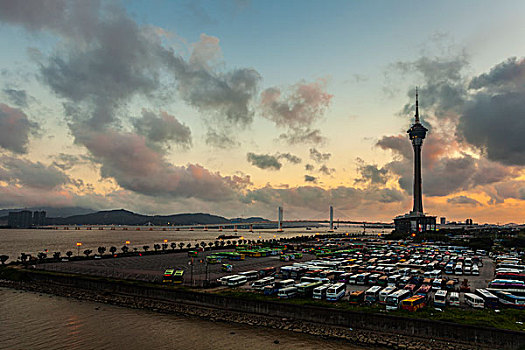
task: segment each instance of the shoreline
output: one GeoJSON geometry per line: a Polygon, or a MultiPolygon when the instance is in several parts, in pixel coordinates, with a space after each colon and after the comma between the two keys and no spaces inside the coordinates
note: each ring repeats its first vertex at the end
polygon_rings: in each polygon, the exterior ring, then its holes
{"type": "Polygon", "coordinates": [[[143,309],[166,314],[176,314],[212,322],[220,322],[242,324],[250,326],[270,328],[311,335],[318,337],[327,338],[339,341],[346,341],[357,346],[377,348],[408,349],[412,350],[425,349],[481,349],[480,344],[472,345],[464,343],[413,337],[396,334],[354,329],[331,325],[277,317],[266,315],[254,314],[218,308],[213,308],[187,303],[178,303],[151,298],[147,298],[117,293],[103,292],[69,286],[46,283],[0,280],[0,287],[50,294],[62,297],[113,305],[135,309],[143,309]]]}

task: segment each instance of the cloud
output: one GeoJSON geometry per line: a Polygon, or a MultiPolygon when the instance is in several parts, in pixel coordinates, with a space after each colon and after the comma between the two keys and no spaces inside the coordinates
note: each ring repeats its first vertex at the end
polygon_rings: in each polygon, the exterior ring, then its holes
{"type": "Polygon", "coordinates": [[[309,144],[318,145],[326,143],[326,138],[321,135],[321,131],[318,129],[311,130],[310,128],[298,128],[289,131],[280,135],[279,139],[283,140],[291,145],[300,144],[309,144]]]}
{"type": "Polygon", "coordinates": [[[459,205],[478,206],[482,206],[482,204],[478,201],[469,197],[465,196],[458,196],[447,199],[447,203],[453,204],[455,205],[459,205]]]}
{"type": "Polygon", "coordinates": [[[0,159],[0,180],[10,183],[12,185],[18,185],[41,189],[54,189],[69,182],[68,176],[58,169],[52,166],[47,166],[39,162],[32,162],[28,160],[5,156],[1,156],[0,159]]]}
{"type": "Polygon", "coordinates": [[[288,134],[282,134],[281,138],[287,140],[290,144],[299,143],[321,143],[324,139],[318,130],[311,130],[312,125],[323,117],[325,112],[329,105],[333,96],[325,92],[326,82],[321,80],[311,83],[302,82],[294,85],[283,91],[281,88],[273,87],[266,89],[261,93],[260,104],[263,116],[268,119],[274,122],[276,126],[289,129],[288,134]]]}
{"type": "Polygon", "coordinates": [[[209,129],[206,135],[206,144],[213,147],[220,148],[231,148],[235,147],[239,145],[239,143],[231,137],[228,133],[224,131],[220,131],[209,129]]]}
{"type": "Polygon", "coordinates": [[[180,122],[173,116],[162,110],[159,115],[147,110],[143,110],[141,118],[134,119],[133,123],[136,133],[145,137],[150,144],[159,145],[162,147],[170,148],[172,143],[183,148],[190,148],[192,143],[191,131],[190,128],[180,122]]]}
{"type": "Polygon", "coordinates": [[[289,153],[281,153],[276,156],[280,159],[284,159],[293,164],[298,164],[302,162],[301,158],[298,157],[289,153]]]}
{"type": "Polygon", "coordinates": [[[309,153],[310,151],[310,158],[316,162],[316,163],[320,163],[328,161],[330,159],[331,155],[330,153],[322,153],[318,151],[318,150],[314,148],[310,148],[309,153]]]}
{"type": "Polygon", "coordinates": [[[13,108],[0,102],[0,147],[20,154],[27,153],[27,148],[29,141],[29,135],[37,131],[39,127],[37,123],[29,120],[26,114],[19,109],[13,108]]]}
{"type": "Polygon", "coordinates": [[[326,175],[331,175],[336,170],[333,168],[329,168],[325,165],[323,165],[319,168],[319,172],[320,172],[326,175]]]}
{"type": "Polygon", "coordinates": [[[68,154],[62,153],[58,153],[60,154],[50,157],[50,158],[54,159],[52,163],[53,166],[62,170],[62,171],[66,171],[71,169],[77,165],[84,163],[84,162],[79,156],[68,154]]]}
{"type": "Polygon", "coordinates": [[[270,155],[266,155],[262,154],[258,155],[251,152],[247,154],[247,160],[253,165],[261,169],[278,170],[282,167],[282,164],[279,162],[278,157],[270,155]]]}
{"type": "Polygon", "coordinates": [[[317,178],[313,176],[308,175],[304,175],[304,181],[307,182],[311,182],[315,183],[317,182],[317,178]]]}
{"type": "Polygon", "coordinates": [[[308,171],[312,171],[314,170],[314,166],[311,164],[306,164],[305,166],[305,170],[308,171]]]}
{"type": "Polygon", "coordinates": [[[7,89],[3,89],[4,94],[5,94],[10,101],[10,102],[19,107],[23,108],[28,106],[28,96],[25,90],[21,90],[11,89],[5,88],[7,89]]]}
{"type": "Polygon", "coordinates": [[[357,170],[361,177],[354,180],[356,184],[361,183],[371,186],[386,185],[389,178],[388,170],[384,168],[380,168],[376,165],[369,164],[365,164],[362,159],[358,158],[357,161],[358,165],[357,170]]]}

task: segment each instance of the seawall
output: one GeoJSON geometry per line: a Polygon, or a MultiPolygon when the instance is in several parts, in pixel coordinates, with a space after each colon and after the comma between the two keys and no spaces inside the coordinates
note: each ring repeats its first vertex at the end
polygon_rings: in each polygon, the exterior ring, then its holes
{"type": "Polygon", "coordinates": [[[25,270],[26,286],[55,294],[70,296],[80,295],[91,300],[109,302],[124,305],[197,315],[209,319],[252,324],[345,338],[353,342],[402,348],[406,347],[425,348],[454,348],[463,349],[468,348],[517,349],[525,346],[525,332],[459,324],[455,323],[344,310],[305,305],[300,305],[238,297],[233,297],[210,293],[129,283],[125,282],[55,274],[46,274],[25,270]]]}

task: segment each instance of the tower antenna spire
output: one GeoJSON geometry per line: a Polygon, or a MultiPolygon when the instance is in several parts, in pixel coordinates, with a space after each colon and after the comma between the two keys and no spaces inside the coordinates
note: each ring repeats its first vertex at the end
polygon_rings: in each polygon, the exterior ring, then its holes
{"type": "Polygon", "coordinates": [[[418,104],[418,88],[416,85],[416,102],[415,119],[415,123],[420,123],[419,115],[418,104]]]}

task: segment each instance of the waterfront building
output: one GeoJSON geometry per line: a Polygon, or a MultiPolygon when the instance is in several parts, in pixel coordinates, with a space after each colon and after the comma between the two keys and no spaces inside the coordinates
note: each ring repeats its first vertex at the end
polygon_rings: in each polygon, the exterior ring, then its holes
{"type": "Polygon", "coordinates": [[[407,132],[411,141],[414,152],[414,169],[413,192],[413,210],[406,214],[398,216],[394,219],[396,232],[411,233],[433,231],[436,229],[436,216],[428,216],[423,212],[422,189],[421,156],[422,146],[428,130],[421,124],[419,116],[418,99],[418,93],[416,89],[416,98],[415,119],[414,123],[407,132]]]}
{"type": "Polygon", "coordinates": [[[43,226],[45,225],[46,217],[46,211],[42,211],[37,211],[33,212],[33,225],[36,226],[43,226]]]}
{"type": "Polygon", "coordinates": [[[9,212],[8,217],[8,226],[12,228],[27,228],[32,226],[33,220],[33,216],[31,211],[25,210],[21,210],[23,211],[15,212],[9,212]]]}

